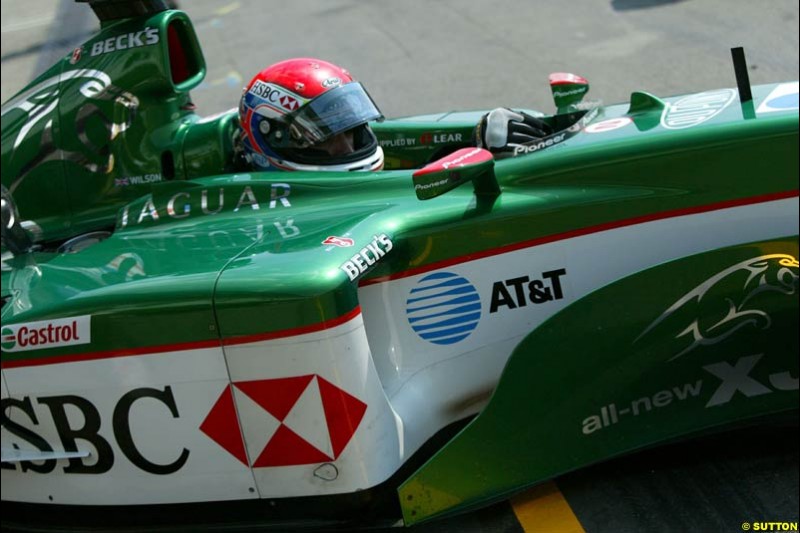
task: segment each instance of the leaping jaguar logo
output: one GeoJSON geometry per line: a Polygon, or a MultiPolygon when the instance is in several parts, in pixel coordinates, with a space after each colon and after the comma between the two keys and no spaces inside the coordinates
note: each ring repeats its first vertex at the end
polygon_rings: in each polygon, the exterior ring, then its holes
{"type": "Polygon", "coordinates": [[[19,109],[28,114],[28,119],[19,132],[14,143],[14,148],[18,147],[21,142],[36,123],[49,116],[59,103],[61,87],[64,82],[72,79],[89,78],[88,82],[81,87],[81,92],[87,97],[100,91],[111,84],[111,79],[103,72],[90,69],[80,69],[61,73],[57,76],[46,79],[18,96],[13,100],[3,105],[1,113],[5,115],[15,109],[19,109]]]}
{"type": "Polygon", "coordinates": [[[788,254],[769,254],[742,261],[712,276],[679,299],[650,325],[634,342],[639,340],[659,325],[679,313],[695,316],[688,325],[673,338],[690,340],[690,344],[670,359],[674,360],[702,346],[717,344],[742,329],[749,326],[764,330],[771,326],[772,320],[768,312],[758,307],[757,296],[769,292],[793,295],[798,292],[798,259],[788,254]],[[706,306],[701,312],[700,305],[706,306]]]}
{"type": "MultiPolygon", "coordinates": [[[[13,193],[34,166],[52,160],[65,160],[79,164],[91,172],[109,173],[114,167],[113,155],[108,144],[131,126],[140,102],[136,96],[113,85],[109,76],[102,71],[91,69],[77,69],[63,72],[38,83],[1,107],[0,114],[4,117],[16,110],[25,113],[25,119],[15,138],[13,146],[15,151],[27,137],[40,134],[39,150],[34,158],[25,161],[8,190],[13,193]],[[54,131],[54,115],[62,99],[64,90],[72,80],[79,80],[78,90],[84,102],[76,112],[73,130],[84,150],[68,151],[59,146],[54,131]],[[107,137],[100,143],[89,138],[85,125],[93,117],[102,122],[107,131],[107,137]],[[113,118],[109,118],[96,104],[100,101],[113,101],[117,108],[112,111],[113,118]]],[[[66,131],[68,126],[62,123],[61,128],[66,131]]]]}

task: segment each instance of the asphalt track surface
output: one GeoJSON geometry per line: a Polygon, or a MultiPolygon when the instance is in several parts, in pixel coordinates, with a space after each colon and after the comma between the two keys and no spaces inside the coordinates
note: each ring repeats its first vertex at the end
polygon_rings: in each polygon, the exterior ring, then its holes
{"type": "MultiPolygon", "coordinates": [[[[242,86],[262,67],[288,57],[315,56],[344,65],[364,84],[387,117],[502,106],[554,110],[546,80],[548,73],[566,71],[585,76],[591,83],[590,98],[609,103],[627,101],[632,91],[643,90],[661,97],[736,85],[729,48],[744,46],[753,85],[800,79],[798,60],[798,5],[796,0],[616,0],[473,2],[450,0],[375,0],[367,3],[348,0],[273,2],[234,0],[183,0],[178,3],[193,19],[209,70],[205,80],[192,94],[201,115],[236,107],[242,86]]],[[[478,531],[550,531],[569,532],[746,531],[761,523],[777,522],[798,528],[798,433],[796,417],[792,424],[751,428],[646,451],[575,472],[484,510],[414,528],[423,532],[478,531]]],[[[92,34],[98,26],[88,7],[65,0],[0,0],[2,27],[0,58],[2,98],[4,102],[38,74],[92,34]]]]}

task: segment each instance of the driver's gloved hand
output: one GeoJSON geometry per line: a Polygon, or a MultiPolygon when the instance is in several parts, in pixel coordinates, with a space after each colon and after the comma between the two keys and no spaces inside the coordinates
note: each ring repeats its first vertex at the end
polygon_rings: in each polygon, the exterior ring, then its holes
{"type": "Polygon", "coordinates": [[[473,132],[473,141],[478,147],[487,149],[494,153],[514,153],[516,148],[524,143],[530,142],[553,133],[552,128],[542,120],[523,112],[519,112],[506,108],[497,108],[483,116],[473,132]]]}

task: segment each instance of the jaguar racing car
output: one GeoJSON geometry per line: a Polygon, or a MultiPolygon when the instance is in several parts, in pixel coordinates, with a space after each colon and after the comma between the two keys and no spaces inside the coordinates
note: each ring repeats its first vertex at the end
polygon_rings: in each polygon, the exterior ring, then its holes
{"type": "Polygon", "coordinates": [[[385,154],[386,170],[374,173],[244,172],[233,165],[236,110],[205,118],[196,114],[188,92],[202,81],[206,66],[188,15],[150,2],[95,2],[101,30],[2,106],[2,494],[4,521],[40,525],[196,526],[226,522],[288,525],[419,522],[488,504],[563,473],[658,443],[778,417],[798,418],[798,82],[750,86],[737,52],[738,87],[666,98],[635,91],[627,103],[607,106],[584,98],[589,86],[579,75],[551,75],[555,110],[538,114],[555,132],[502,159],[468,143],[482,110],[393,119],[373,125],[385,154]]]}

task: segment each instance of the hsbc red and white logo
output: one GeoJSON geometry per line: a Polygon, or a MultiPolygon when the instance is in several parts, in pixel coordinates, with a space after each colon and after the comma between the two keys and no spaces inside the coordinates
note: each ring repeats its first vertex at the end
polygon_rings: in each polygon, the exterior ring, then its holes
{"type": "Polygon", "coordinates": [[[236,382],[225,389],[201,425],[200,430],[244,464],[256,468],[315,464],[337,460],[353,436],[367,411],[367,404],[318,375],[309,374],[295,377],[236,382]],[[250,465],[246,451],[250,451],[250,465]]]}
{"type": "Polygon", "coordinates": [[[260,98],[276,110],[280,111],[280,108],[290,111],[292,111],[300,107],[301,103],[305,103],[306,100],[293,93],[290,92],[283,88],[273,84],[266,83],[257,79],[248,92],[260,98]]]}
{"type": "Polygon", "coordinates": [[[291,96],[285,95],[280,98],[280,102],[283,107],[288,110],[292,111],[298,108],[299,104],[297,100],[291,96]]]}

